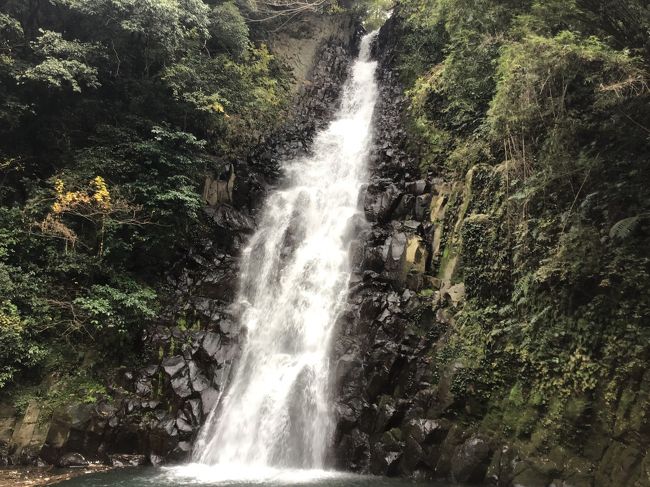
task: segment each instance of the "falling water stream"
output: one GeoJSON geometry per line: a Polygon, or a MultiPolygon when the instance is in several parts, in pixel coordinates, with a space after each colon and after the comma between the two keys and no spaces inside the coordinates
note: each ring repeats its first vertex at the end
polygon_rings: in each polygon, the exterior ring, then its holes
{"type": "Polygon", "coordinates": [[[374,33],[363,38],[358,59],[354,63],[342,94],[341,105],[333,121],[316,135],[310,155],[285,162],[286,184],[270,195],[262,212],[258,229],[242,255],[242,270],[238,303],[242,308],[241,325],[246,335],[240,360],[229,389],[209,416],[196,442],[191,464],[165,470],[153,477],[145,473],[113,474],[111,483],[103,484],[107,477],[85,478],[80,485],[283,485],[324,485],[331,486],[402,485],[400,481],[373,479],[326,471],[324,462],[333,424],[329,399],[330,347],[335,322],[344,302],[350,277],[349,240],[350,219],[359,211],[357,203],[361,186],[365,180],[371,139],[371,122],[378,91],[375,78],[376,64],[369,56],[374,33]]]}
{"type": "Polygon", "coordinates": [[[358,60],[353,64],[350,77],[344,88],[340,108],[332,122],[316,135],[311,154],[285,163],[286,185],[270,195],[262,212],[258,229],[243,253],[239,301],[243,309],[241,321],[246,337],[238,367],[223,403],[210,415],[195,445],[193,459],[195,463],[248,469],[265,467],[312,469],[322,468],[332,424],[328,396],[330,343],[334,324],[346,294],[350,272],[347,235],[351,218],[358,212],[357,200],[365,175],[371,135],[371,122],[377,95],[375,76],[376,62],[370,59],[370,46],[374,33],[363,37],[358,60]]]}

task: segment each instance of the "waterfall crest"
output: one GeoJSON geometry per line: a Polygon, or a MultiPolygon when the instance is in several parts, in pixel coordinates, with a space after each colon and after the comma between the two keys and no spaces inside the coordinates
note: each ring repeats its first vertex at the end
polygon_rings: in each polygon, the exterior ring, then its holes
{"type": "Polygon", "coordinates": [[[203,427],[193,451],[193,461],[203,464],[293,468],[322,468],[332,425],[329,397],[329,360],[332,331],[346,295],[350,275],[348,230],[350,219],[358,212],[357,203],[360,188],[365,179],[367,160],[371,138],[371,122],[377,94],[375,76],[376,62],[370,60],[370,46],[375,34],[363,37],[359,56],[353,65],[342,95],[341,106],[332,122],[316,135],[311,155],[285,163],[287,184],[270,195],[261,214],[259,227],[242,256],[242,270],[238,302],[243,308],[241,324],[246,334],[241,357],[230,387],[203,427]]]}

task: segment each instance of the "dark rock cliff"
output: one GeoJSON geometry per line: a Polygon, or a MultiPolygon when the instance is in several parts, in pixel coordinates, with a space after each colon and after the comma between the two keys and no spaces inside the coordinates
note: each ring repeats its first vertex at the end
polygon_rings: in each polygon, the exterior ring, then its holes
{"type": "Polygon", "coordinates": [[[444,182],[433,179],[420,179],[416,162],[406,149],[406,134],[401,124],[405,101],[403,90],[390,67],[390,45],[393,33],[390,21],[379,37],[376,51],[381,60],[379,75],[381,90],[375,116],[375,146],[371,163],[371,178],[361,198],[367,222],[360,231],[353,257],[354,275],[347,308],[339,321],[339,332],[334,351],[336,409],[338,425],[335,435],[335,463],[338,467],[384,475],[443,475],[449,471],[441,454],[447,437],[457,437],[455,441],[462,442],[463,438],[452,431],[452,423],[434,412],[443,406],[441,392],[433,389],[432,369],[428,364],[427,354],[441,335],[444,322],[432,313],[431,300],[420,295],[421,290],[430,288],[439,281],[432,275],[430,251],[435,229],[430,218],[432,203],[444,182]]]}
{"type": "Polygon", "coordinates": [[[381,31],[375,50],[380,62],[379,76],[381,92],[375,116],[375,145],[371,162],[371,178],[361,198],[367,223],[362,223],[353,257],[354,276],[347,307],[339,321],[339,332],[334,348],[334,387],[337,421],[332,462],[339,468],[381,475],[449,479],[456,482],[494,482],[509,486],[514,473],[526,473],[528,466],[512,451],[468,424],[457,420],[458,411],[472,408],[472,404],[454,396],[451,385],[460,362],[444,370],[437,369],[432,358],[436,348],[448,338],[455,311],[465,298],[465,284],[454,278],[460,263],[459,254],[470,249],[461,245],[459,228],[476,218],[467,211],[477,194],[480,168],[470,171],[466,181],[447,182],[432,175],[422,176],[415,157],[410,150],[403,120],[407,101],[392,65],[392,51],[399,38],[400,23],[391,18],[381,31]]]}

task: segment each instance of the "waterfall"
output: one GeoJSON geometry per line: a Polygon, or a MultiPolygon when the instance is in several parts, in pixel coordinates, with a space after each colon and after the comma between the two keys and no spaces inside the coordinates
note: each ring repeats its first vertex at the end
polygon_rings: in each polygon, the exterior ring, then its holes
{"type": "Polygon", "coordinates": [[[241,357],[231,384],[220,404],[209,416],[195,445],[193,459],[195,463],[222,466],[322,469],[333,422],[329,398],[330,350],[333,328],[346,296],[350,274],[348,233],[350,220],[359,210],[357,204],[360,188],[365,179],[371,136],[371,123],[378,90],[375,79],[376,62],[370,60],[370,47],[374,33],[363,37],[359,56],[344,87],[340,107],[333,121],[316,135],[312,149],[308,156],[285,162],[286,184],[270,195],[260,215],[259,227],[243,253],[238,302],[242,307],[241,324],[245,334],[241,357]]]}

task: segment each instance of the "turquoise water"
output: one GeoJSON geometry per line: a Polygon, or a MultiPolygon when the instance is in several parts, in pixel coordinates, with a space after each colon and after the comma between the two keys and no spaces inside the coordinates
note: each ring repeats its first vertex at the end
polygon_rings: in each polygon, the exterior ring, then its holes
{"type": "Polygon", "coordinates": [[[307,487],[406,487],[410,486],[425,487],[450,487],[452,484],[436,482],[418,482],[406,480],[318,471],[268,471],[262,475],[258,472],[230,472],[236,475],[224,475],[224,471],[217,471],[209,467],[195,467],[190,466],[177,468],[127,468],[79,477],[59,484],[65,487],[170,487],[174,486],[215,487],[277,487],[284,486],[307,487]]]}

